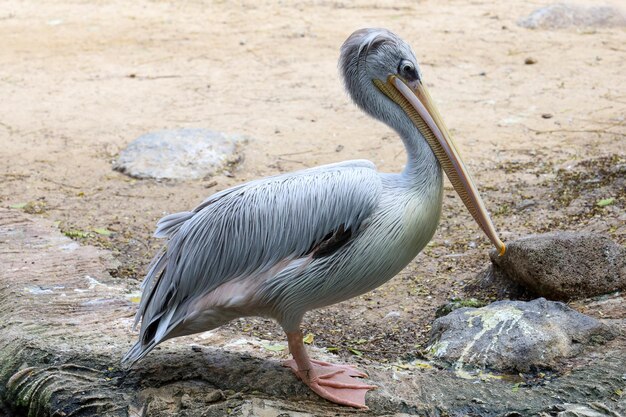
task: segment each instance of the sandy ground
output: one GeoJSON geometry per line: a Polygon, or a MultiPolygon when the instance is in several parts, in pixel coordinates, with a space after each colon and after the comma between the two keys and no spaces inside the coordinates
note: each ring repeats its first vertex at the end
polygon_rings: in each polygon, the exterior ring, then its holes
{"type": "MultiPolygon", "coordinates": [[[[372,26],[388,27],[412,43],[433,96],[453,133],[505,240],[547,230],[591,230],[610,234],[617,242],[626,243],[626,193],[622,183],[626,173],[626,31],[622,29],[535,31],[517,27],[516,20],[546,3],[535,1],[480,2],[440,1],[381,1],[359,2],[308,1],[295,3],[200,1],[6,1],[0,11],[0,205],[58,221],[60,230],[73,233],[78,240],[112,249],[121,263],[111,274],[128,277],[136,286],[159,243],[150,237],[156,221],[164,214],[193,207],[211,193],[253,178],[341,160],[363,158],[373,160],[382,171],[400,171],[405,161],[402,145],[392,131],[363,115],[342,90],[336,67],[339,46],[354,29],[372,26]],[[118,152],[137,136],[153,130],[179,127],[204,127],[251,136],[244,162],[231,175],[193,182],[161,182],[131,179],[110,169],[118,152]],[[109,237],[93,231],[101,227],[113,232],[109,237]],[[596,202],[611,198],[613,203],[600,208],[596,202]]],[[[436,308],[452,297],[490,299],[491,293],[465,288],[488,263],[489,244],[447,184],[441,227],[430,246],[395,279],[372,293],[308,315],[304,331],[314,333],[316,346],[336,347],[341,355],[356,349],[366,357],[386,361],[418,354],[425,344],[436,308]]],[[[279,327],[265,320],[240,320],[217,332],[226,339],[242,333],[283,342],[279,327]]],[[[602,316],[623,315],[623,308],[606,311],[596,304],[588,312],[602,316]]]]}

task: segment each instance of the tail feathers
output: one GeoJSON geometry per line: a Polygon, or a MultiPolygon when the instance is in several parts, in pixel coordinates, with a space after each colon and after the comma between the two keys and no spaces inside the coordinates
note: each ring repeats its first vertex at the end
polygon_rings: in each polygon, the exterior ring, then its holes
{"type": "MultiPolygon", "coordinates": [[[[161,338],[152,337],[144,338],[142,333],[139,338],[139,339],[124,356],[121,361],[123,368],[130,369],[134,364],[145,356],[150,352],[161,342],[167,339],[167,334],[164,334],[161,338]]],[[[165,333],[167,332],[161,331],[165,333]]]]}
{"type": "Polygon", "coordinates": [[[165,238],[173,236],[180,228],[184,223],[196,214],[195,212],[180,212],[168,215],[160,219],[157,224],[157,228],[154,234],[155,237],[160,238],[165,238]]]}
{"type": "Polygon", "coordinates": [[[158,344],[153,341],[146,345],[142,345],[141,340],[136,342],[121,360],[122,367],[126,369],[130,369],[137,361],[141,359],[149,353],[158,344]]]}
{"type": "Polygon", "coordinates": [[[164,315],[162,312],[152,319],[148,325],[142,327],[140,334],[139,339],[131,348],[122,359],[122,365],[127,368],[132,367],[134,363],[141,359],[146,355],[160,343],[172,337],[170,333],[180,323],[180,319],[172,324],[172,320],[177,308],[173,308],[164,315]]]}
{"type": "MultiPolygon", "coordinates": [[[[160,291],[158,290],[162,285],[161,278],[165,270],[168,260],[167,251],[164,247],[150,264],[148,273],[141,286],[143,292],[141,301],[136,314],[133,326],[133,331],[141,320],[142,324],[139,339],[125,355],[122,359],[122,365],[128,368],[149,353],[156,346],[163,341],[171,337],[170,332],[181,322],[181,318],[171,321],[177,310],[176,306],[170,306],[170,300],[176,293],[175,288],[171,286],[160,291]],[[153,302],[154,296],[159,300],[156,306],[153,302]]],[[[157,224],[157,228],[154,236],[161,238],[171,238],[187,220],[194,216],[195,212],[180,212],[163,217],[157,224]]]]}

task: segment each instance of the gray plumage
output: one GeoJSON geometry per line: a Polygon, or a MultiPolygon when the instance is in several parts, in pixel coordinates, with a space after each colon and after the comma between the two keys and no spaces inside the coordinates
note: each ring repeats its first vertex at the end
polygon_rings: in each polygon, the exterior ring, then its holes
{"type": "Polygon", "coordinates": [[[384,79],[404,60],[410,60],[415,66],[417,77],[421,77],[414,55],[409,46],[396,36],[383,29],[366,29],[355,33],[342,45],[340,65],[346,88],[355,102],[368,113],[389,125],[399,133],[407,149],[408,163],[401,174],[380,174],[370,161],[348,161],[257,180],[228,189],[213,195],[192,211],[173,214],[160,219],[155,235],[167,239],[166,248],[154,259],[143,284],[143,296],[136,317],[136,324],[141,321],[140,338],[123,359],[129,365],[141,358],[159,343],[170,338],[213,329],[237,317],[258,315],[275,318],[287,332],[297,330],[305,312],[345,300],[380,286],[407,265],[431,239],[439,219],[442,195],[442,172],[437,160],[418,130],[402,110],[373,86],[372,78],[384,79]]]}

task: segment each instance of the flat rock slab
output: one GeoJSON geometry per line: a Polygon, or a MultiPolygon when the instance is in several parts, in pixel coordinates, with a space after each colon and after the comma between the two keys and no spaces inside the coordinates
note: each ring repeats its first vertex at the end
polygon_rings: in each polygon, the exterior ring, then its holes
{"type": "Polygon", "coordinates": [[[232,135],[201,128],[186,128],[153,132],[142,135],[129,144],[127,148],[122,151],[113,166],[114,169],[136,178],[143,178],[182,180],[203,179],[217,174],[231,168],[241,160],[240,147],[244,140],[242,136],[232,135]]]}
{"type": "Polygon", "coordinates": [[[614,242],[606,236],[587,232],[555,232],[530,236],[511,242],[507,242],[507,250],[504,256],[498,256],[494,250],[490,254],[495,275],[502,275],[513,283],[523,287],[532,294],[554,300],[570,300],[591,297],[616,291],[626,289],[626,249],[614,242]]]}
{"type": "Polygon", "coordinates": [[[528,16],[518,21],[520,26],[532,29],[548,29],[581,28],[622,27],[626,27],[626,18],[621,10],[615,7],[609,6],[598,6],[586,7],[567,4],[555,4],[543,7],[535,10],[528,16]]]}
{"type": "MultiPolygon", "coordinates": [[[[137,283],[111,277],[106,271],[115,265],[108,251],[80,245],[61,234],[51,221],[26,217],[21,211],[0,209],[0,354],[0,410],[18,415],[78,417],[89,416],[223,417],[275,416],[407,416],[478,415],[482,416],[533,415],[565,403],[578,404],[601,403],[618,413],[626,410],[626,397],[616,397],[616,390],[623,389],[626,352],[618,346],[588,353],[588,364],[551,381],[549,385],[515,389],[513,383],[499,380],[468,380],[458,378],[454,373],[431,366],[404,364],[400,367],[372,363],[358,364],[379,387],[365,398],[370,411],[363,413],[330,404],[316,396],[276,359],[268,359],[267,351],[252,349],[248,351],[192,343],[193,339],[181,338],[163,344],[129,371],[120,368],[119,360],[137,336],[130,329],[136,308],[134,301],[137,283]]],[[[313,356],[326,360],[320,349],[314,349],[313,356]]]]}
{"type": "Polygon", "coordinates": [[[434,321],[428,353],[432,358],[453,365],[458,372],[465,373],[466,368],[482,370],[492,370],[512,373],[525,372],[536,372],[540,370],[557,369],[560,360],[574,356],[580,353],[583,347],[592,343],[603,343],[614,337],[608,327],[593,318],[577,312],[562,303],[549,301],[542,298],[528,302],[518,301],[499,301],[481,308],[462,308],[434,321]]]}

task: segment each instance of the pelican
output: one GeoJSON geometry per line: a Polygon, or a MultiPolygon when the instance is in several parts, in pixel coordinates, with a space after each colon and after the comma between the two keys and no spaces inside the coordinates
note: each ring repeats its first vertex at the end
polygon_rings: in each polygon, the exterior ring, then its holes
{"type": "Polygon", "coordinates": [[[143,295],[136,315],[135,326],[141,321],[140,337],[122,360],[131,366],[164,340],[214,329],[236,318],[248,316],[260,316],[274,318],[285,330],[292,359],[284,363],[319,396],[341,405],[365,409],[365,392],[376,387],[356,378],[367,376],[354,368],[310,359],[304,347],[300,326],[305,312],[340,302],[367,292],[385,283],[405,267],[429,242],[437,227],[442,207],[444,171],[472,216],[493,244],[504,254],[505,246],[499,238],[475,186],[444,123],[425,86],[412,47],[387,29],[362,29],[353,33],[341,47],[339,67],[346,89],[353,100],[362,110],[394,129],[403,141],[408,160],[402,173],[378,173],[372,161],[352,160],[251,181],[214,194],[193,210],[167,215],[158,222],[155,237],[168,239],[165,247],[154,258],[142,285],[143,295]]]}

